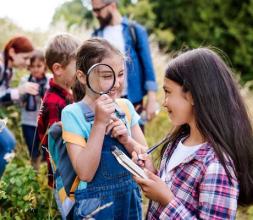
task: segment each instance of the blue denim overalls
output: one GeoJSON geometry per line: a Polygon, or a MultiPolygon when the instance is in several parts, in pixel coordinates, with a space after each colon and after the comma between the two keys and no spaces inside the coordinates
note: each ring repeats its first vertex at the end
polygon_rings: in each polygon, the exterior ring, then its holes
{"type": "MultiPolygon", "coordinates": [[[[102,149],[100,163],[92,182],[87,183],[87,187],[81,190],[77,189],[75,192],[75,198],[76,202],[74,210],[74,219],[83,219],[96,210],[106,205],[104,209],[100,210],[94,215],[91,217],[100,220],[141,220],[142,216],[141,197],[139,188],[132,178],[132,174],[119,164],[111,152],[111,146],[115,145],[125,153],[129,155],[124,147],[116,139],[111,137],[110,134],[105,136],[102,149]]],[[[86,117],[86,121],[90,122],[94,119],[91,117],[86,117]]],[[[121,114],[120,119],[125,120],[125,113],[121,114]]]]}

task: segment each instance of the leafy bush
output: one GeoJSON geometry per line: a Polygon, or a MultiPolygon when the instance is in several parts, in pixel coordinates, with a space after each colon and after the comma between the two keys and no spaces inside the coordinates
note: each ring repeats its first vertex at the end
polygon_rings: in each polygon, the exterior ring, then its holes
{"type": "Polygon", "coordinates": [[[237,72],[241,73],[242,79],[244,82],[253,78],[253,71],[252,67],[253,53],[253,31],[252,27],[253,23],[253,1],[247,0],[241,1],[233,0],[229,1],[215,0],[211,1],[203,0],[187,1],[189,0],[169,0],[171,1],[158,0],[153,3],[153,1],[149,0],[149,2],[154,4],[154,11],[156,15],[156,21],[153,31],[157,27],[162,30],[166,30],[170,29],[175,36],[173,43],[168,42],[167,46],[167,50],[176,50],[187,44],[191,49],[203,45],[211,45],[223,50],[230,58],[237,72]]]}
{"type": "Polygon", "coordinates": [[[41,166],[41,170],[37,175],[32,166],[26,161],[15,158],[15,160],[7,166],[5,173],[0,183],[0,204],[1,202],[0,212],[1,218],[6,219],[17,219],[15,220],[24,219],[60,219],[59,217],[51,190],[48,189],[47,185],[46,176],[47,168],[45,165],[41,166]]]}

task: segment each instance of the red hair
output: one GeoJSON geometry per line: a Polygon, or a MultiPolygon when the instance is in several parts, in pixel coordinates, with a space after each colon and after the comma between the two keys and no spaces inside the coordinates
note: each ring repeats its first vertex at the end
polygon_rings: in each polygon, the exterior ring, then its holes
{"type": "Polygon", "coordinates": [[[13,48],[16,54],[17,53],[28,53],[33,51],[34,49],[34,48],[31,41],[26,37],[24,36],[18,36],[11,38],[5,46],[4,49],[4,57],[6,64],[10,58],[11,60],[11,57],[9,57],[9,53],[8,53],[11,48],[13,48]]]}

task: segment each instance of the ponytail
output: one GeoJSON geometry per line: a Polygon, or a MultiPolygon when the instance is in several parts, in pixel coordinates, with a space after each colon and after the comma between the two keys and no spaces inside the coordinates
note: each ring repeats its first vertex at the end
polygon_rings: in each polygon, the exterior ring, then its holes
{"type": "Polygon", "coordinates": [[[84,98],[85,94],[85,87],[77,78],[76,76],[75,81],[72,87],[73,95],[75,103],[76,102],[80,101],[84,98]]]}

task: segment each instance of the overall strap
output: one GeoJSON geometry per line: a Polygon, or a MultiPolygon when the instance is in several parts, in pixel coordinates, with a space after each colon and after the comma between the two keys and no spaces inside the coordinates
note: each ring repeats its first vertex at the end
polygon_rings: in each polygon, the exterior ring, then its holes
{"type": "MultiPolygon", "coordinates": [[[[118,106],[117,108],[116,106],[116,112],[118,117],[122,119],[123,118],[126,116],[127,120],[130,124],[131,122],[131,116],[130,111],[128,106],[123,100],[119,99],[117,99],[116,102],[118,106]]],[[[82,111],[87,122],[91,122],[94,121],[94,114],[88,105],[83,101],[76,102],[80,107],[82,111]]]]}
{"type": "Polygon", "coordinates": [[[121,113],[124,118],[126,116],[127,121],[130,123],[131,123],[131,115],[130,110],[126,102],[122,99],[116,99],[116,102],[120,108],[123,112],[121,113]]]}
{"type": "Polygon", "coordinates": [[[91,122],[94,121],[94,114],[88,105],[83,101],[80,101],[76,103],[80,106],[80,107],[82,111],[82,114],[83,112],[85,118],[87,122],[91,122]]]}

